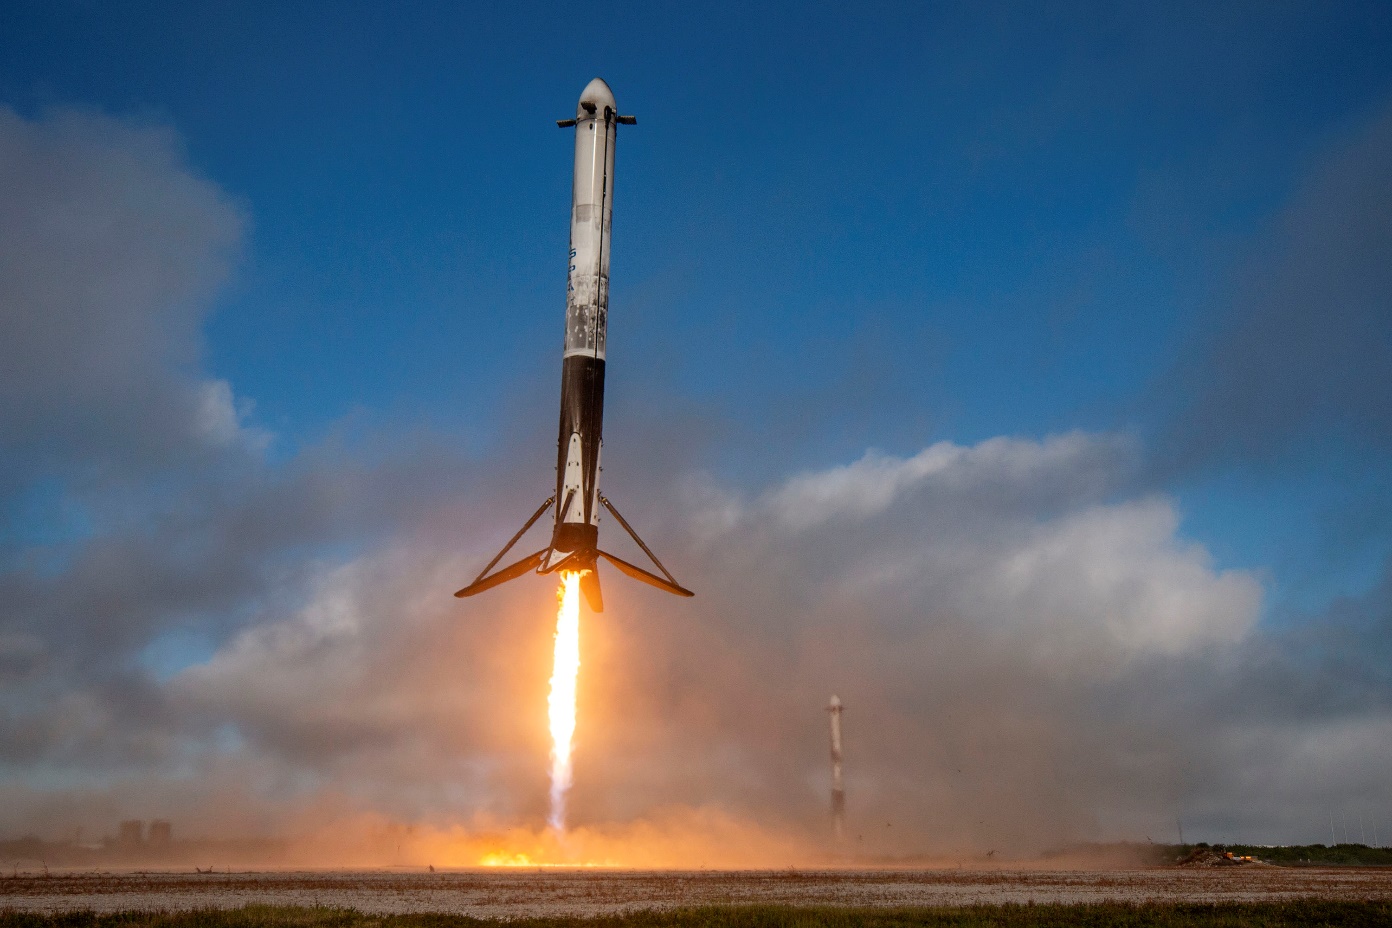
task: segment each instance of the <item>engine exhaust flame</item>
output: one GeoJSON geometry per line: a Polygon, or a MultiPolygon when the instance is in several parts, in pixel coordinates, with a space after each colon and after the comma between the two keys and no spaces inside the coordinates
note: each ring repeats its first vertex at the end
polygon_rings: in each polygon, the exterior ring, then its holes
{"type": "Polygon", "coordinates": [[[554,664],[548,701],[550,733],[552,737],[550,807],[549,824],[558,832],[565,832],[566,796],[572,785],[572,742],[576,724],[576,688],[579,666],[579,616],[581,572],[564,572],[558,595],[560,603],[555,636],[554,664]]]}

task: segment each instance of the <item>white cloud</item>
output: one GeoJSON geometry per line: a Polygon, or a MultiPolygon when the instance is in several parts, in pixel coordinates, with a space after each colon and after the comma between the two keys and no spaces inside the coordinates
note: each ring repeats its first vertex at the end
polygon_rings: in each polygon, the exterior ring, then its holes
{"type": "MultiPolygon", "coordinates": [[[[1069,702],[1096,686],[1122,685],[1132,668],[1240,647],[1256,621],[1262,590],[1246,571],[1215,571],[1202,547],[1181,539],[1173,506],[1161,499],[1104,501],[1129,465],[1129,443],[1112,436],[1071,435],[1040,441],[1001,439],[967,447],[944,442],[905,460],[875,454],[846,467],[795,476],[747,502],[707,481],[704,492],[687,494],[689,542],[672,553],[699,596],[680,603],[605,573],[607,614],[586,619],[586,696],[576,814],[603,819],[655,804],[716,802],[800,819],[820,802],[777,787],[782,781],[812,782],[798,757],[820,757],[816,710],[832,685],[854,702],[859,786],[907,829],[921,816],[951,816],[956,839],[975,828],[936,804],[953,795],[944,765],[1007,723],[1018,738],[967,805],[994,804],[1036,835],[1067,828],[1100,778],[1125,776],[1125,759],[1106,748],[1075,787],[1049,786],[1051,807],[1028,805],[1011,794],[1040,798],[1033,778],[1086,735],[1087,722],[1069,702]],[[720,519],[702,521],[711,499],[719,500],[720,519]],[[789,739],[812,725],[811,743],[789,739]]],[[[179,701],[236,725],[252,752],[278,758],[291,769],[328,771],[389,806],[408,794],[442,814],[486,809],[526,815],[544,799],[544,699],[552,619],[548,582],[528,579],[462,604],[448,595],[469,570],[426,537],[323,571],[302,608],[258,622],[174,682],[179,701]],[[440,797],[423,799],[444,782],[467,784],[465,810],[440,797]]]]}
{"type": "Polygon", "coordinates": [[[241,445],[251,451],[264,451],[271,441],[271,434],[261,429],[244,425],[243,421],[254,408],[254,401],[236,402],[231,387],[227,380],[207,380],[199,385],[199,397],[196,415],[196,432],[214,446],[229,447],[241,445]]]}
{"type": "Polygon", "coordinates": [[[1262,598],[1261,586],[1249,571],[1215,571],[1203,547],[1178,538],[1178,518],[1171,503],[1159,498],[1106,502],[1107,491],[1121,483],[1132,456],[1131,443],[1120,437],[1073,433],[1037,441],[997,438],[969,447],[941,441],[906,459],[870,452],[855,463],[792,477],[724,519],[726,544],[741,545],[740,534],[761,536],[768,549],[794,552],[822,569],[810,582],[848,599],[893,599],[932,616],[949,614],[983,634],[1001,637],[1000,647],[1026,650],[1033,661],[1056,672],[1106,678],[1122,671],[1130,660],[1152,654],[1175,655],[1239,641],[1255,626],[1262,598]]]}
{"type": "Polygon", "coordinates": [[[1263,590],[1250,571],[1214,571],[1202,546],[1177,539],[1177,516],[1168,501],[1150,500],[1089,508],[1039,526],[1024,527],[997,550],[977,553],[981,559],[961,607],[965,617],[1009,627],[1028,636],[1040,660],[1117,671],[1129,659],[1149,654],[1177,655],[1205,647],[1238,643],[1256,624],[1263,590]]]}
{"type": "Polygon", "coordinates": [[[1128,441],[1116,436],[1093,436],[1075,432],[1038,441],[998,437],[968,448],[943,440],[906,459],[871,451],[852,464],[792,477],[762,500],[763,508],[791,529],[802,530],[835,519],[864,519],[881,513],[902,496],[925,487],[941,492],[989,491],[992,487],[1036,489],[1035,484],[1047,478],[1053,486],[1061,479],[1082,476],[1075,467],[1094,474],[1100,462],[1113,463],[1130,452],[1128,441]]]}

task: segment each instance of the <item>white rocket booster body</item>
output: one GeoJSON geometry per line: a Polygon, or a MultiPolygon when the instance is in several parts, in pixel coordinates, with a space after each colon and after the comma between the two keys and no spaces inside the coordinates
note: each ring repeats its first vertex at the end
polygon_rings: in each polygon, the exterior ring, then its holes
{"type": "Polygon", "coordinates": [[[573,191],[572,201],[564,357],[581,356],[604,360],[608,295],[614,166],[617,119],[614,97],[606,83],[597,78],[586,87],[577,105],[573,191]]]}
{"type": "Polygon", "coordinates": [[[470,585],[456,592],[456,597],[472,596],[527,573],[580,572],[582,591],[594,612],[604,609],[596,562],[602,558],[629,577],[685,598],[694,594],[681,586],[606,497],[601,495],[599,481],[603,427],[610,253],[617,126],[636,124],[635,117],[619,115],[612,90],[598,77],[582,91],[573,119],[558,120],[558,126],[575,129],[574,165],[555,493],[539,508],[470,585]],[[609,511],[661,572],[661,577],[597,547],[601,505],[609,511]],[[552,537],[549,546],[495,572],[494,568],[540,517],[554,505],[552,537]]]}
{"type": "Polygon", "coordinates": [[[615,145],[619,118],[611,89],[598,77],[587,86],[578,101],[575,120],[575,150],[563,365],[562,398],[558,444],[555,543],[543,570],[577,552],[596,549],[599,518],[599,475],[602,432],[615,145]]]}
{"type": "Polygon", "coordinates": [[[841,718],[844,707],[838,696],[833,695],[827,707],[830,720],[830,743],[832,783],[831,788],[831,807],[835,835],[838,840],[843,837],[844,827],[844,788],[842,766],[842,749],[841,718]]]}

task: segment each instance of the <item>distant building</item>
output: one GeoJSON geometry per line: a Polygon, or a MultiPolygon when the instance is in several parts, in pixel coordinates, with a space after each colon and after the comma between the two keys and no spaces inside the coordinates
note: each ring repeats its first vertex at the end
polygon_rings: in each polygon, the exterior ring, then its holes
{"type": "Polygon", "coordinates": [[[127,846],[140,845],[144,843],[144,823],[140,820],[129,820],[120,822],[118,834],[118,843],[127,846]]]}
{"type": "Polygon", "coordinates": [[[166,846],[172,842],[172,824],[166,820],[155,820],[150,823],[148,834],[148,842],[152,845],[166,846]]]}

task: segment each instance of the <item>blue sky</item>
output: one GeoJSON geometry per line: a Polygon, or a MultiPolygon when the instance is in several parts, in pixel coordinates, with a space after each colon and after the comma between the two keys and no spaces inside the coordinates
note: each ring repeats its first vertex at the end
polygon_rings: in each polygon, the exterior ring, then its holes
{"type": "MultiPolygon", "coordinates": [[[[255,522],[236,506],[322,479],[377,481],[361,511],[325,500],[254,558],[256,577],[300,578],[400,537],[506,475],[508,504],[548,485],[561,333],[571,143],[556,126],[590,77],[603,76],[639,125],[622,130],[617,168],[606,463],[650,512],[660,512],[668,475],[698,475],[747,502],[799,473],[831,472],[873,450],[907,460],[938,440],[972,447],[1002,435],[1036,443],[1072,431],[1119,438],[1132,448],[1092,505],[1161,498],[1178,514],[1177,544],[1202,544],[1216,570],[1247,570],[1261,585],[1260,620],[1272,629],[1316,627],[1343,608],[1378,610],[1392,549],[1392,429],[1377,397],[1392,372],[1386,226],[1378,221],[1392,88],[1392,9],[1386,4],[1055,5],[1045,12],[1017,4],[470,5],[458,4],[102,4],[9,2],[0,13],[0,104],[29,127],[75,111],[154,157],[195,188],[186,220],[228,264],[188,287],[170,364],[192,382],[226,382],[260,463],[250,471],[188,452],[190,462],[147,467],[117,489],[92,490],[81,467],[148,451],[134,439],[73,440],[67,452],[11,431],[28,464],[5,487],[7,564],[45,563],[57,577],[104,539],[183,526],[210,545],[255,522]],[[437,481],[437,498],[387,482],[437,481]]],[[[307,594],[266,588],[178,606],[133,644],[165,680],[214,653],[257,616],[307,594]]],[[[488,502],[475,544],[506,536],[507,506],[488,502]]]]}
{"type": "MultiPolygon", "coordinates": [[[[931,440],[1123,427],[1151,434],[1156,381],[1221,308],[1225,285],[1324,148],[1385,103],[1392,81],[1385,6],[1182,6],[1162,13],[1078,6],[1039,15],[1010,5],[928,8],[892,6],[594,7],[579,22],[570,7],[295,5],[97,7],[15,3],[5,15],[0,94],[22,113],[75,104],[174,127],[194,168],[225,188],[249,218],[246,253],[206,329],[207,367],[232,382],[287,451],[356,414],[396,424],[425,424],[472,447],[490,447],[515,415],[548,415],[568,180],[566,139],[550,124],[592,73],[606,76],[641,127],[624,135],[615,285],[616,390],[671,392],[759,434],[792,403],[804,424],[773,441],[710,449],[711,465],[758,479],[771,467],[829,465],[868,445],[905,453],[931,440]]],[[[1302,473],[1286,484],[1194,478],[1176,486],[1194,526],[1230,564],[1311,556],[1308,527],[1322,482],[1302,473]],[[1281,525],[1245,531],[1281,499],[1281,525]]]]}

